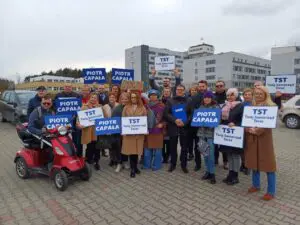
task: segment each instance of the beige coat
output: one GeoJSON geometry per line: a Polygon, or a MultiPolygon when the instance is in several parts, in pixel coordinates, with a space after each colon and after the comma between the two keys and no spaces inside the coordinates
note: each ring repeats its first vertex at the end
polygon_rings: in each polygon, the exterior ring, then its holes
{"type": "MultiPolygon", "coordinates": [[[[84,144],[88,144],[93,141],[97,141],[96,131],[95,130],[95,126],[91,126],[89,127],[83,128],[82,130],[81,143],[84,144]]],[[[95,106],[94,107],[88,104],[86,104],[82,106],[81,110],[86,110],[88,109],[101,107],[103,111],[104,116],[105,118],[110,117],[111,117],[111,110],[110,106],[106,104],[107,105],[102,106],[99,104],[95,106]]]]}
{"type": "Polygon", "coordinates": [[[275,172],[276,170],[276,162],[273,144],[272,131],[272,129],[262,128],[256,128],[257,130],[256,134],[251,134],[247,132],[247,127],[246,129],[246,134],[245,157],[245,166],[250,169],[257,170],[265,172],[275,172]]]}
{"type": "MultiPolygon", "coordinates": [[[[144,135],[124,135],[123,137],[122,150],[122,154],[129,155],[135,155],[133,154],[141,155],[143,154],[144,142],[144,135]]],[[[137,107],[135,111],[131,105],[126,105],[123,110],[122,115],[124,117],[146,116],[147,116],[147,112],[144,106],[140,107],[137,107]]]]}

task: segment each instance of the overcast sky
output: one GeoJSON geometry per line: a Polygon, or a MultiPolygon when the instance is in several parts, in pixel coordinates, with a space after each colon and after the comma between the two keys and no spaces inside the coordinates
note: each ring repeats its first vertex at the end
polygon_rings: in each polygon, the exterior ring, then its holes
{"type": "Polygon", "coordinates": [[[0,0],[0,76],[14,79],[17,73],[23,76],[66,67],[77,68],[92,67],[106,67],[108,71],[113,67],[124,67],[125,48],[143,44],[175,50],[185,51],[189,46],[199,44],[202,36],[206,43],[214,45],[216,52],[236,51],[266,58],[270,57],[270,48],[275,45],[280,46],[300,44],[300,0],[159,0],[0,0]]]}

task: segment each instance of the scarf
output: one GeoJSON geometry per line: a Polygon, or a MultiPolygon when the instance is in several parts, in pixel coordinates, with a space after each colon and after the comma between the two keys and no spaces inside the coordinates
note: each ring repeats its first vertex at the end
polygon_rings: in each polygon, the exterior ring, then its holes
{"type": "Polygon", "coordinates": [[[240,103],[240,101],[236,101],[232,102],[226,101],[222,109],[222,120],[228,120],[230,111],[232,109],[238,104],[240,103]]]}

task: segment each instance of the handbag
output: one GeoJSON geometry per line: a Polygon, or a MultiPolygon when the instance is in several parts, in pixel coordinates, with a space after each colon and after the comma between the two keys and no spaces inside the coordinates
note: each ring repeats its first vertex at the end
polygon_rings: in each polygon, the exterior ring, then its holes
{"type": "Polygon", "coordinates": [[[200,152],[203,156],[209,156],[210,148],[209,144],[202,138],[200,138],[198,144],[198,148],[200,152]]]}
{"type": "Polygon", "coordinates": [[[96,149],[108,149],[112,148],[113,137],[112,139],[111,135],[102,135],[97,137],[96,149]]]}

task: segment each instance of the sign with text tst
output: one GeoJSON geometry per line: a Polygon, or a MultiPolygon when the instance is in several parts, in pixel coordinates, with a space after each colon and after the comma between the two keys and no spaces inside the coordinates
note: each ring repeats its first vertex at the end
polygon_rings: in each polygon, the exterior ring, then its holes
{"type": "Polygon", "coordinates": [[[133,135],[144,134],[148,134],[148,125],[147,118],[146,116],[142,116],[140,117],[122,117],[121,126],[122,124],[122,135],[133,135]]]}
{"type": "Polygon", "coordinates": [[[84,84],[91,84],[95,83],[102,84],[106,83],[106,72],[105,68],[87,68],[82,70],[84,80],[84,84]]]}
{"type": "Polygon", "coordinates": [[[80,125],[87,127],[95,125],[95,120],[98,119],[104,118],[104,116],[102,108],[98,107],[99,108],[94,108],[77,112],[80,125]]]}
{"type": "Polygon", "coordinates": [[[175,56],[158,56],[160,57],[155,57],[155,70],[160,71],[166,71],[175,69],[175,56]]]}
{"type": "Polygon", "coordinates": [[[278,108],[277,106],[245,106],[244,109],[242,121],[242,126],[245,127],[250,127],[269,128],[276,128],[276,127],[278,108]]]}
{"type": "Polygon", "coordinates": [[[113,68],[112,71],[112,83],[115,84],[121,84],[123,80],[127,80],[132,81],[134,80],[134,70],[132,69],[119,69],[113,68]]]}
{"type": "Polygon", "coordinates": [[[214,129],[214,144],[216,144],[234,147],[239,148],[243,148],[244,142],[244,128],[242,127],[231,127],[223,125],[220,125],[214,129]]]}
{"type": "Polygon", "coordinates": [[[273,76],[266,76],[266,86],[269,90],[270,93],[276,93],[276,91],[280,91],[281,93],[290,94],[295,94],[296,92],[296,83],[297,79],[296,75],[275,75],[273,76]]]}

